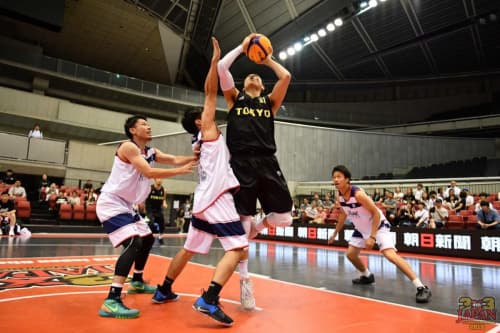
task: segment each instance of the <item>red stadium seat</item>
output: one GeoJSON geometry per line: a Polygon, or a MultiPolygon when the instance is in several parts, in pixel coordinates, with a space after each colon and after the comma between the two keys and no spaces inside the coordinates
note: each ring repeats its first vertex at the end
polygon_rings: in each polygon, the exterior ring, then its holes
{"type": "Polygon", "coordinates": [[[73,219],[76,220],[84,220],[85,218],[85,214],[84,205],[80,204],[78,205],[74,205],[73,208],[73,219]]]}
{"type": "Polygon", "coordinates": [[[60,205],[59,214],[59,219],[62,220],[71,220],[72,218],[72,207],[71,205],[67,203],[64,203],[60,205]]]}
{"type": "Polygon", "coordinates": [[[465,225],[463,219],[463,217],[459,215],[450,215],[446,224],[446,227],[449,229],[463,229],[465,225]]]}
{"type": "Polygon", "coordinates": [[[86,207],[85,218],[86,220],[93,221],[97,220],[96,209],[96,205],[87,205],[86,207]]]}
{"type": "Polygon", "coordinates": [[[20,218],[29,218],[31,215],[31,205],[29,201],[25,200],[21,200],[16,202],[16,216],[20,218]]]}
{"type": "Polygon", "coordinates": [[[477,216],[475,215],[469,215],[471,216],[467,216],[467,219],[465,225],[466,229],[472,230],[477,228],[477,216]]]}

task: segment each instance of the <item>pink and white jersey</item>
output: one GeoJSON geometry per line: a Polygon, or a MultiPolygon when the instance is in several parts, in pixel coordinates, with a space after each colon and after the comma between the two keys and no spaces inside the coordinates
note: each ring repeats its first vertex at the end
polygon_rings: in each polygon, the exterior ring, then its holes
{"type": "Polygon", "coordinates": [[[234,174],[229,162],[230,154],[221,132],[217,139],[209,141],[201,140],[201,133],[198,133],[197,137],[193,139],[193,147],[198,144],[200,145],[200,155],[198,169],[199,182],[195,190],[193,208],[193,214],[201,213],[209,207],[224,193],[239,187],[239,182],[234,174]]]}
{"type": "MultiPolygon", "coordinates": [[[[151,181],[137,170],[131,163],[127,163],[123,161],[115,154],[112,170],[105,184],[102,188],[96,207],[97,213],[101,221],[105,220],[113,216],[123,213],[132,212],[132,205],[144,202],[148,196],[150,192],[151,181]]],[[[146,154],[142,156],[152,167],[155,159],[155,148],[146,147],[146,154]]]]}
{"type": "MultiPolygon", "coordinates": [[[[354,225],[357,230],[365,237],[369,236],[371,232],[372,228],[373,217],[371,213],[356,200],[355,195],[356,191],[363,190],[357,186],[353,186],[352,185],[349,198],[346,202],[342,194],[341,196],[340,194],[339,201],[342,208],[346,213],[347,217],[354,225]]],[[[376,207],[379,212],[380,216],[380,223],[383,224],[385,220],[384,214],[382,212],[378,207],[376,207]]]]}

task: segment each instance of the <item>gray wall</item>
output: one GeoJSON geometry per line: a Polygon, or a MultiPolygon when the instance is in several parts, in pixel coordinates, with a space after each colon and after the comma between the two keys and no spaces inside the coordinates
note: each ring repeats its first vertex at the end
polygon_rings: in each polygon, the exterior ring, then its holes
{"type": "MultiPolygon", "coordinates": [[[[275,135],[278,148],[277,156],[286,179],[290,182],[298,182],[328,180],[332,167],[337,164],[344,164],[351,170],[354,178],[360,178],[366,175],[376,175],[397,170],[408,170],[414,166],[422,166],[456,160],[470,159],[474,157],[486,156],[490,158],[495,157],[495,139],[450,138],[421,136],[411,136],[332,129],[276,122],[275,135]]],[[[167,152],[177,154],[189,154],[190,139],[188,134],[175,134],[160,138],[156,138],[153,145],[167,152]]],[[[221,126],[223,133],[226,126],[221,126]]]]}

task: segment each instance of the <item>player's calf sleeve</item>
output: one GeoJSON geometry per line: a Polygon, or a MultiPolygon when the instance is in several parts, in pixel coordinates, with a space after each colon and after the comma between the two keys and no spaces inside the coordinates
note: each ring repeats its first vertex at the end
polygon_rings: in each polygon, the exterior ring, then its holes
{"type": "Polygon", "coordinates": [[[269,225],[280,227],[284,227],[289,226],[292,224],[292,217],[291,212],[281,213],[270,212],[266,217],[267,221],[268,221],[269,225]]]}
{"type": "Polygon", "coordinates": [[[137,254],[142,247],[142,240],[140,236],[135,236],[131,239],[127,239],[123,244],[124,248],[115,265],[115,275],[120,276],[128,276],[131,268],[137,256],[137,254]]]}

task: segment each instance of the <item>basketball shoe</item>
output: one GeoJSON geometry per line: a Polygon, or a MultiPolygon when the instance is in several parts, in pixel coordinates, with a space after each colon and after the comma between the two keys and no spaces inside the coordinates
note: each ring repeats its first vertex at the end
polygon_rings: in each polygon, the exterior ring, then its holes
{"type": "Polygon", "coordinates": [[[352,280],[353,285],[354,284],[358,284],[365,285],[371,284],[375,282],[375,279],[373,274],[370,274],[368,277],[364,276],[363,275],[358,278],[352,280]]]}
{"type": "Polygon", "coordinates": [[[176,301],[180,298],[179,297],[178,295],[172,292],[165,293],[160,290],[160,286],[158,286],[152,298],[152,302],[158,304],[163,304],[163,303],[176,301]]]}
{"type": "Polygon", "coordinates": [[[425,303],[429,302],[430,298],[431,298],[432,294],[431,290],[426,286],[422,287],[417,288],[416,301],[418,303],[425,303]]]}
{"type": "Polygon", "coordinates": [[[200,313],[210,317],[221,324],[225,326],[232,326],[233,320],[223,312],[218,302],[219,298],[218,296],[214,304],[207,303],[204,299],[205,291],[202,296],[198,298],[196,302],[193,305],[193,309],[200,313]]]}
{"type": "Polygon", "coordinates": [[[106,299],[103,303],[98,313],[102,317],[114,318],[123,319],[128,319],[135,318],[139,316],[139,311],[136,309],[131,309],[127,307],[122,303],[121,299],[106,299]]]}
{"type": "Polygon", "coordinates": [[[246,310],[254,310],[255,308],[255,299],[253,295],[253,285],[250,279],[249,278],[245,278],[240,280],[240,300],[242,307],[246,310]]]}
{"type": "Polygon", "coordinates": [[[155,292],[156,288],[141,281],[131,281],[130,284],[130,288],[128,288],[127,293],[130,294],[151,294],[155,292]]]}

